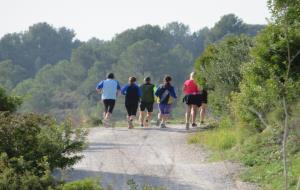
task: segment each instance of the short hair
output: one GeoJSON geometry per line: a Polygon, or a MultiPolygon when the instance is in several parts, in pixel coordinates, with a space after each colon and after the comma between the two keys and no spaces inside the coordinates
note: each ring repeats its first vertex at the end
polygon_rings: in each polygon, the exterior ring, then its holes
{"type": "Polygon", "coordinates": [[[151,80],[151,78],[149,77],[145,77],[144,80],[146,82],[150,82],[151,80]]]}
{"type": "Polygon", "coordinates": [[[136,82],[136,77],[131,76],[130,78],[129,76],[129,81],[131,84],[135,82],[136,82]]]}
{"type": "Polygon", "coordinates": [[[171,81],[172,81],[172,80],[171,76],[167,75],[164,77],[164,81],[168,83],[171,81]]]}
{"type": "Polygon", "coordinates": [[[114,79],[114,74],[112,73],[108,73],[107,76],[108,79],[114,79]]]}

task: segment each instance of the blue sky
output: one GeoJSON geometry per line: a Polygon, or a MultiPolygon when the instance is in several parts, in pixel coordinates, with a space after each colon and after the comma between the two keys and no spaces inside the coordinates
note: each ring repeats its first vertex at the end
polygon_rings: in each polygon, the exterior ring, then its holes
{"type": "Polygon", "coordinates": [[[47,22],[55,27],[65,26],[74,29],[77,35],[76,37],[81,40],[87,40],[92,37],[96,37],[100,39],[109,40],[116,34],[121,32],[129,28],[134,28],[146,24],[150,24],[163,26],[168,23],[174,21],[182,22],[190,26],[192,32],[206,26],[210,27],[219,20],[222,15],[230,13],[234,13],[241,18],[247,23],[254,24],[263,24],[267,23],[266,18],[270,18],[270,14],[267,8],[267,0],[173,0],[79,0],[1,0],[0,23],[0,37],[7,33],[24,31],[31,25],[38,22],[47,22]]]}

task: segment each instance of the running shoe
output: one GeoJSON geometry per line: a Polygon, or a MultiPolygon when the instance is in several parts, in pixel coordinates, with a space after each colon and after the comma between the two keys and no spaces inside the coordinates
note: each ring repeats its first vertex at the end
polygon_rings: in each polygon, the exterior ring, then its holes
{"type": "Polygon", "coordinates": [[[197,124],[196,123],[192,123],[192,127],[197,127],[197,124]]]}
{"type": "Polygon", "coordinates": [[[186,130],[189,130],[189,123],[186,123],[186,130]]]}
{"type": "Polygon", "coordinates": [[[108,128],[109,126],[109,119],[103,119],[103,127],[108,128]]]}
{"type": "Polygon", "coordinates": [[[165,124],[163,123],[161,123],[160,126],[160,128],[167,128],[165,124]]]}
{"type": "Polygon", "coordinates": [[[157,119],[156,124],[156,126],[160,126],[160,121],[161,120],[157,119]]]}

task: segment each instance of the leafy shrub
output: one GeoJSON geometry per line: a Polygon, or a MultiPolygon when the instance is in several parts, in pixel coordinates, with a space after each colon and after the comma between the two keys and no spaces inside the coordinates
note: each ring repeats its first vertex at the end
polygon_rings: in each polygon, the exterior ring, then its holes
{"type": "Polygon", "coordinates": [[[40,170],[38,174],[30,167],[30,162],[25,161],[22,157],[18,158],[13,158],[9,159],[6,154],[1,154],[0,157],[0,189],[19,190],[39,190],[50,189],[55,186],[55,184],[50,172],[48,163],[45,160],[39,163],[39,168],[40,170]]]}
{"type": "Polygon", "coordinates": [[[51,170],[57,167],[62,168],[72,165],[82,157],[74,154],[84,149],[84,138],[85,132],[81,129],[73,129],[71,123],[67,121],[59,125],[51,118],[34,114],[12,114],[0,113],[0,151],[6,153],[9,158],[17,157],[15,158],[23,157],[25,161],[31,162],[31,169],[35,168],[37,173],[39,171],[38,164],[46,157],[51,170]]]}
{"type": "Polygon", "coordinates": [[[246,36],[240,35],[242,36],[227,36],[222,40],[218,42],[207,47],[200,57],[196,60],[195,64],[195,68],[197,76],[197,80],[201,87],[204,88],[210,89],[209,94],[209,104],[213,111],[214,115],[221,116],[229,112],[229,108],[230,94],[234,91],[238,91],[239,83],[241,79],[241,74],[240,69],[242,64],[249,61],[250,57],[249,53],[253,43],[251,38],[246,36]]]}
{"type": "Polygon", "coordinates": [[[0,111],[7,111],[12,112],[16,111],[17,108],[20,104],[21,106],[22,101],[20,97],[16,96],[8,96],[3,88],[0,87],[0,111]]]}
{"type": "Polygon", "coordinates": [[[88,178],[87,179],[79,180],[73,182],[69,182],[63,185],[62,190],[103,190],[102,186],[100,184],[97,180],[88,178]]]}

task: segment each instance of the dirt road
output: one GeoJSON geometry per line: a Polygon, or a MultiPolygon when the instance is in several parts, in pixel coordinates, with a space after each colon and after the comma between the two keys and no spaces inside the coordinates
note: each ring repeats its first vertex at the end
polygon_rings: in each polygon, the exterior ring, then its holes
{"type": "Polygon", "coordinates": [[[115,190],[119,190],[130,189],[126,184],[129,179],[132,179],[139,184],[148,184],[165,187],[171,190],[214,190],[255,189],[254,187],[241,183],[237,183],[235,177],[239,170],[239,165],[228,162],[214,162],[216,163],[206,162],[207,154],[201,147],[187,144],[187,136],[191,133],[195,133],[197,129],[193,129],[187,132],[182,125],[173,125],[166,129],[154,128],[138,128],[131,130],[124,128],[91,128],[88,136],[89,146],[83,153],[84,157],[79,163],[74,166],[74,170],[68,174],[68,179],[73,180],[88,177],[96,177],[101,176],[102,182],[105,186],[111,184],[115,190]]]}

